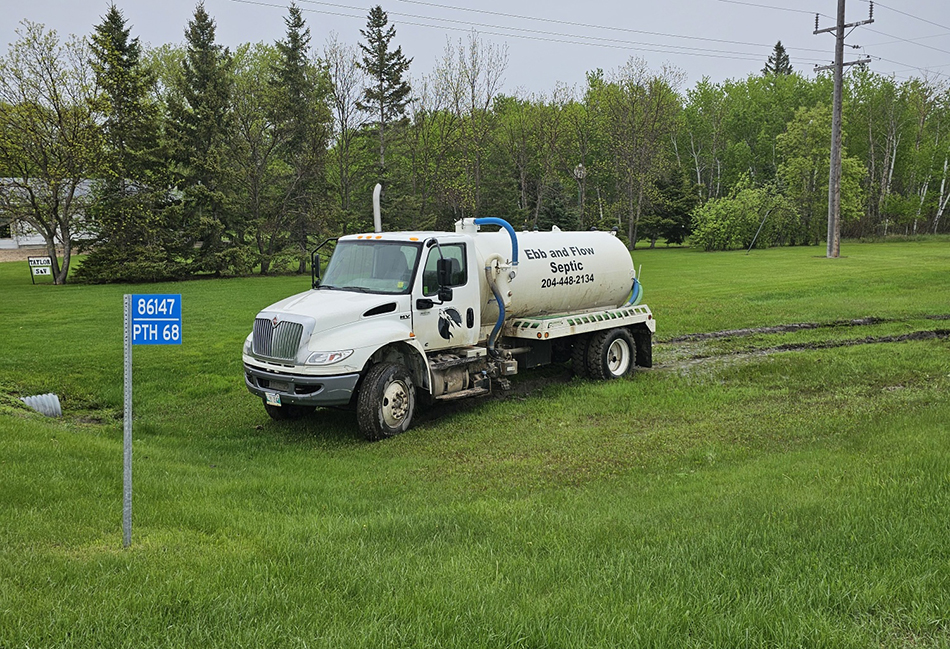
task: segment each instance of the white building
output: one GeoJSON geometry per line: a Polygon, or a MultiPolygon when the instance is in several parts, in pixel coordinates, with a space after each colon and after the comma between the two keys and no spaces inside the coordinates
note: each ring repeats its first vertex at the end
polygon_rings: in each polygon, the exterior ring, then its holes
{"type": "MultiPolygon", "coordinates": [[[[13,219],[8,213],[4,213],[2,206],[0,206],[0,250],[18,249],[24,247],[44,246],[46,242],[44,236],[32,226],[20,220],[13,219]]],[[[81,182],[77,188],[77,194],[81,196],[91,192],[92,183],[87,180],[81,182]]],[[[6,184],[13,179],[0,178],[0,184],[6,184]]],[[[58,240],[57,247],[61,244],[58,240]]]]}
{"type": "Polygon", "coordinates": [[[22,223],[16,223],[6,220],[0,217],[0,249],[16,249],[27,246],[40,246],[45,245],[45,240],[42,235],[29,225],[22,223]]]}

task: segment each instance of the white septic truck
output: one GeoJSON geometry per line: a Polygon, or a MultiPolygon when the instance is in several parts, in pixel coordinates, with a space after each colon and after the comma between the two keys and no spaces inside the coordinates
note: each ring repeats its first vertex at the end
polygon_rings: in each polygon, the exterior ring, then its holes
{"type": "Polygon", "coordinates": [[[508,388],[508,378],[522,369],[570,359],[578,376],[611,380],[629,374],[634,366],[651,367],[655,323],[649,307],[639,304],[642,292],[628,251],[612,232],[593,231],[516,232],[505,220],[491,218],[459,220],[454,232],[380,232],[378,215],[375,233],[341,236],[321,278],[317,256],[312,289],[277,302],[258,313],[243,350],[244,377],[249,391],[262,398],[267,413],[275,419],[294,419],[313,411],[316,406],[355,407],[359,427],[368,440],[379,440],[405,431],[411,424],[417,400],[445,400],[488,394],[494,387],[508,388]]]}

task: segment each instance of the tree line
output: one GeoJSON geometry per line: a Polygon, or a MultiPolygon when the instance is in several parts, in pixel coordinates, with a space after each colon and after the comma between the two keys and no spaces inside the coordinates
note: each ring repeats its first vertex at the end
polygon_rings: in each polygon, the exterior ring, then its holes
{"type": "MultiPolygon", "coordinates": [[[[386,229],[449,229],[459,217],[502,216],[520,228],[616,229],[629,246],[690,243],[709,250],[756,246],[817,244],[825,238],[831,134],[831,77],[807,78],[795,72],[780,42],[760,74],[716,84],[706,79],[685,90],[681,71],[666,67],[655,70],[636,58],[614,71],[591,70],[581,88],[559,85],[546,94],[501,93],[508,52],[473,35],[448,44],[430,74],[411,79],[411,61],[396,44],[396,30],[381,7],[371,9],[356,48],[333,36],[317,50],[298,6],[289,7],[284,37],[275,43],[244,44],[232,51],[216,43],[214,18],[199,3],[187,24],[184,46],[142,47],[118,7],[112,6],[89,36],[62,41],[41,25],[24,21],[0,68],[0,218],[23,220],[65,251],[54,269],[57,283],[65,281],[71,253],[78,247],[87,253],[77,275],[89,282],[153,281],[194,276],[307,271],[310,250],[323,239],[372,228],[371,187],[382,182],[386,229]]],[[[950,94],[946,84],[921,77],[903,81],[858,69],[846,81],[843,130],[842,231],[845,237],[864,237],[945,232],[950,152],[950,94]]]]}

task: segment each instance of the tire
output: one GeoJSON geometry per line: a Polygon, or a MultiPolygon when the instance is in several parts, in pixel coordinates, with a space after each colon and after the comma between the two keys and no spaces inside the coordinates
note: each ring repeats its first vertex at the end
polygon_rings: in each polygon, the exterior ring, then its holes
{"type": "Polygon", "coordinates": [[[365,376],[357,398],[357,417],[360,430],[368,441],[377,441],[402,433],[410,427],[415,407],[415,389],[410,375],[403,365],[389,363],[381,363],[371,367],[365,376]]]}
{"type": "Polygon", "coordinates": [[[632,336],[626,328],[615,328],[593,334],[587,352],[587,368],[590,378],[598,380],[608,380],[620,378],[628,374],[634,366],[635,358],[635,344],[632,336]]]}
{"type": "Polygon", "coordinates": [[[572,368],[575,375],[581,378],[589,378],[589,373],[587,367],[588,350],[590,339],[590,334],[579,334],[573,337],[573,343],[571,359],[572,363],[572,368]]]}
{"type": "Polygon", "coordinates": [[[311,413],[315,410],[315,406],[304,406],[293,404],[289,404],[281,406],[273,406],[265,402],[264,406],[267,413],[274,421],[288,421],[297,420],[311,413]]]}

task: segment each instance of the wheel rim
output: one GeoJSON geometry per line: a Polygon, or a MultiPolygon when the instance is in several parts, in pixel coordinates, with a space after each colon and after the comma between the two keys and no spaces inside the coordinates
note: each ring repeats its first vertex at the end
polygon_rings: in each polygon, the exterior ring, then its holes
{"type": "Polygon", "coordinates": [[[617,339],[612,342],[608,348],[607,353],[607,368],[611,375],[617,377],[624,375],[630,367],[631,354],[629,345],[622,339],[617,339]]]}
{"type": "Polygon", "coordinates": [[[410,408],[410,399],[408,386],[403,381],[395,380],[388,385],[384,391],[381,410],[383,419],[386,425],[392,428],[396,428],[407,418],[410,408]]]}

